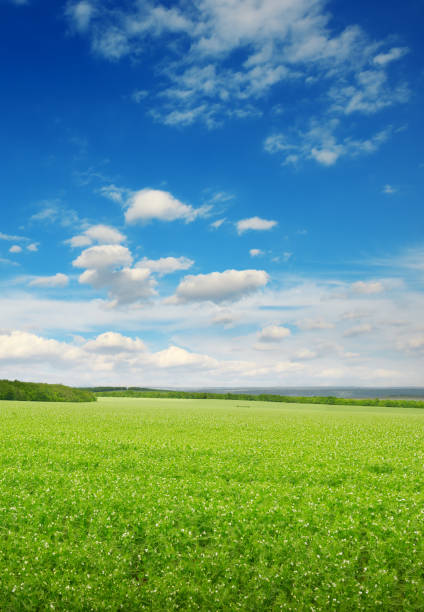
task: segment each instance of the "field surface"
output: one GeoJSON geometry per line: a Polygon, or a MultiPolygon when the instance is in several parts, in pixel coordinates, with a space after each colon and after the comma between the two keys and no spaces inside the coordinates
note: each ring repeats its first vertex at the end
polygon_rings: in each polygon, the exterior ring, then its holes
{"type": "Polygon", "coordinates": [[[424,610],[424,410],[414,409],[278,404],[256,402],[102,398],[88,405],[0,401],[0,611],[28,610],[221,610],[424,610]]]}

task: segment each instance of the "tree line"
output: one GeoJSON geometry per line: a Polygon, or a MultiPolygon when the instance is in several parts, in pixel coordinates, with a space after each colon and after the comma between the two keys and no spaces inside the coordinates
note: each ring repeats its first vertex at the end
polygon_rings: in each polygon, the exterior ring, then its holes
{"type": "Polygon", "coordinates": [[[87,402],[96,401],[96,397],[91,391],[82,389],[74,388],[59,384],[38,383],[4,380],[0,380],[0,400],[30,401],[59,402],[87,402]]]}

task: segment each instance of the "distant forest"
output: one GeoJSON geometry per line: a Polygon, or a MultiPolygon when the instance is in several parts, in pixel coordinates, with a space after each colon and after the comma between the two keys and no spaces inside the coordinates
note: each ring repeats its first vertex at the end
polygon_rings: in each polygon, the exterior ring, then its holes
{"type": "Polygon", "coordinates": [[[341,398],[330,396],[312,396],[312,397],[276,395],[272,394],[248,394],[226,393],[200,392],[168,390],[160,390],[132,387],[93,387],[88,389],[98,396],[114,397],[153,398],[207,399],[241,400],[244,401],[258,401],[292,403],[364,406],[399,407],[424,408],[424,401],[416,400],[405,400],[401,399],[397,400],[378,398],[359,399],[341,398]]]}
{"type": "Polygon", "coordinates": [[[30,401],[57,402],[87,402],[96,401],[95,395],[89,390],[74,388],[63,385],[57,384],[37,383],[5,380],[0,380],[0,400],[30,401]]]}

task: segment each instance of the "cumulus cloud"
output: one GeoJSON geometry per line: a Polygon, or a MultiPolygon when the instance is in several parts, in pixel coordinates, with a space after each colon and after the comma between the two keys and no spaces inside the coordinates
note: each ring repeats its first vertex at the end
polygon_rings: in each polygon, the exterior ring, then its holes
{"type": "Polygon", "coordinates": [[[127,223],[143,222],[145,223],[153,220],[168,221],[183,220],[186,222],[192,222],[198,217],[204,215],[210,207],[205,207],[195,208],[176,199],[171,193],[160,190],[146,188],[135,192],[128,200],[128,207],[125,213],[125,218],[127,223]]]}
{"type": "Polygon", "coordinates": [[[116,332],[109,331],[98,335],[95,339],[84,343],[82,348],[87,351],[92,352],[106,354],[134,353],[145,352],[147,349],[143,341],[137,337],[133,339],[116,332]]]}
{"type": "Polygon", "coordinates": [[[29,286],[49,288],[60,287],[64,287],[68,285],[69,281],[68,276],[62,273],[57,273],[52,276],[41,276],[34,279],[30,281],[29,286]]]}
{"type": "Polygon", "coordinates": [[[263,254],[263,251],[260,249],[250,249],[249,252],[250,256],[253,257],[259,256],[263,254]]]}
{"type": "Polygon", "coordinates": [[[157,294],[155,287],[158,283],[150,277],[150,270],[142,268],[131,268],[125,267],[121,269],[112,269],[105,267],[95,269],[89,269],[82,273],[79,278],[79,282],[83,284],[88,284],[97,289],[107,289],[109,296],[112,301],[112,306],[118,306],[144,302],[153,296],[157,294]]]}
{"type": "Polygon", "coordinates": [[[76,347],[71,346],[53,339],[46,339],[28,332],[17,330],[5,333],[0,333],[0,360],[18,360],[43,359],[47,361],[55,360],[53,361],[73,360],[77,358],[81,355],[81,351],[76,347]]]}
{"type": "Polygon", "coordinates": [[[88,284],[97,289],[106,289],[112,302],[112,306],[116,306],[144,302],[157,293],[155,289],[157,281],[150,277],[151,271],[146,268],[131,268],[132,256],[129,250],[121,245],[100,245],[86,249],[72,262],[75,267],[88,268],[79,276],[79,283],[88,284]]]}
{"type": "Polygon", "coordinates": [[[291,335],[290,329],[282,326],[274,325],[268,325],[261,330],[258,336],[259,342],[272,342],[270,343],[279,342],[291,335]]]}
{"type": "Polygon", "coordinates": [[[68,240],[64,241],[69,245],[74,248],[78,248],[88,246],[92,244],[92,242],[91,238],[86,235],[82,234],[73,237],[68,240]]]}
{"type": "Polygon", "coordinates": [[[136,267],[145,268],[149,269],[152,272],[158,273],[160,276],[172,273],[181,270],[186,270],[193,266],[194,261],[186,257],[166,257],[155,260],[152,260],[145,257],[136,264],[136,267]]]}
{"type": "Polygon", "coordinates": [[[250,230],[265,231],[270,230],[278,224],[277,221],[263,219],[259,217],[255,216],[250,218],[242,219],[236,223],[237,231],[240,234],[250,230]]]}
{"type": "Polygon", "coordinates": [[[89,227],[82,233],[73,237],[66,242],[72,247],[79,247],[88,246],[95,242],[102,244],[119,244],[125,240],[125,236],[113,227],[101,224],[93,225],[89,227]]]}
{"type": "Polygon", "coordinates": [[[80,268],[106,268],[129,265],[132,263],[132,257],[130,251],[125,247],[121,245],[102,245],[100,246],[95,246],[84,250],[72,263],[73,266],[80,268]]]}
{"type": "Polygon", "coordinates": [[[13,245],[9,248],[9,252],[12,253],[21,253],[22,251],[22,247],[18,245],[13,245]]]}
{"type": "Polygon", "coordinates": [[[31,252],[35,252],[38,251],[38,243],[32,243],[27,246],[27,250],[31,252]]]}
{"type": "Polygon", "coordinates": [[[168,303],[182,303],[194,301],[211,301],[217,303],[227,301],[233,301],[238,300],[251,293],[256,291],[267,284],[269,277],[265,271],[259,270],[227,270],[223,272],[215,272],[207,274],[191,275],[186,276],[180,283],[173,298],[168,299],[168,303]]]}
{"type": "Polygon", "coordinates": [[[174,368],[188,366],[193,367],[213,368],[219,365],[218,361],[206,355],[192,353],[182,348],[175,346],[171,346],[168,348],[151,355],[151,362],[160,368],[174,368]]]}

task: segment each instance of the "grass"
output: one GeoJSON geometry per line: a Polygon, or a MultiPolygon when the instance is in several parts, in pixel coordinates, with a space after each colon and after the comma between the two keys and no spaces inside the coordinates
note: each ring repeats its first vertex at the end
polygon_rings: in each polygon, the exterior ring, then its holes
{"type": "Polygon", "coordinates": [[[422,610],[424,606],[424,411],[415,409],[279,404],[240,401],[150,400],[100,398],[96,404],[72,404],[0,402],[0,607],[1,611],[32,610],[296,610],[422,610]]]}

